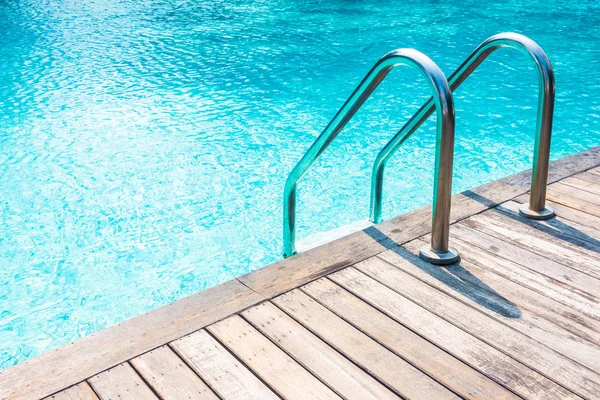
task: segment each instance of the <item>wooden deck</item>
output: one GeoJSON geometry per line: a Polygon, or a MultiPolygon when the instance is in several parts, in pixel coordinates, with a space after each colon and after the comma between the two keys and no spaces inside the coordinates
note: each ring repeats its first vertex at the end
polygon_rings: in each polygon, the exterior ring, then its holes
{"type": "Polygon", "coordinates": [[[0,399],[288,399],[572,399],[600,399],[600,147],[552,163],[547,203],[557,211],[557,218],[543,222],[528,221],[517,214],[519,203],[527,201],[528,173],[517,174],[453,197],[451,244],[461,250],[462,262],[443,268],[429,265],[415,256],[429,235],[430,207],[420,209],[127,321],[0,372],[0,399]]]}

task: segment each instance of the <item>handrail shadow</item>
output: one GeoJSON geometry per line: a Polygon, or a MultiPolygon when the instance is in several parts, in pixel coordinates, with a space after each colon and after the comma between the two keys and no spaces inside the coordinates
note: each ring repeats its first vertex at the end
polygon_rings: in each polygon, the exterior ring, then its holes
{"type": "Polygon", "coordinates": [[[458,263],[445,266],[439,266],[428,263],[410,252],[394,241],[374,226],[364,229],[364,232],[379,242],[383,242],[385,247],[394,252],[417,268],[444,284],[453,290],[475,302],[481,306],[503,317],[516,319],[521,318],[522,312],[519,307],[507,299],[465,268],[460,260],[458,263]]]}
{"type": "MultiPolygon", "coordinates": [[[[490,210],[501,214],[513,220],[524,224],[540,231],[551,235],[558,239],[563,240],[577,246],[600,254],[600,240],[597,239],[571,226],[566,223],[555,218],[543,221],[538,221],[525,218],[516,213],[512,210],[505,207],[500,204],[490,209],[490,210]]],[[[461,193],[474,200],[483,204],[488,205],[490,200],[485,197],[468,190],[461,193]]]]}

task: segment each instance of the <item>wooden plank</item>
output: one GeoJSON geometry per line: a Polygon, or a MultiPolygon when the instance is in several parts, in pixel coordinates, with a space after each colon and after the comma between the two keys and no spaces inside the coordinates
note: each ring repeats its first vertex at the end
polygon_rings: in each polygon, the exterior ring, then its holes
{"type": "Polygon", "coordinates": [[[574,176],[573,176],[560,181],[563,184],[574,188],[578,190],[586,191],[600,196],[600,182],[590,182],[583,179],[579,179],[579,174],[574,176]]]}
{"type": "MultiPolygon", "coordinates": [[[[406,309],[405,304],[417,305],[428,311],[438,319],[424,313],[423,317],[437,322],[441,319],[486,344],[518,361],[524,366],[531,368],[531,372],[536,371],[551,379],[544,378],[536,373],[533,377],[530,372],[526,377],[537,382],[539,390],[543,392],[558,390],[556,382],[583,397],[594,397],[600,395],[600,375],[507,326],[475,310],[471,307],[448,296],[444,296],[440,292],[394,267],[384,271],[387,284],[402,291],[402,295],[352,268],[332,275],[334,279],[384,312],[394,313],[394,317],[409,316],[397,313],[406,309]],[[389,304],[393,298],[398,304],[389,304]]],[[[432,335],[425,335],[428,339],[433,340],[432,335]]],[[[478,342],[472,342],[472,346],[476,346],[478,342]]],[[[383,273],[378,277],[383,280],[383,273]]],[[[529,372],[523,369],[523,373],[529,372]]]]}
{"type": "MultiPolygon", "coordinates": [[[[598,230],[600,227],[600,217],[592,215],[582,211],[566,206],[562,204],[547,200],[546,203],[549,207],[553,208],[558,216],[562,219],[569,221],[577,222],[580,225],[598,230]]],[[[523,195],[514,199],[515,202],[522,204],[528,201],[528,195],[523,195]]]]}
{"type": "Polygon", "coordinates": [[[573,197],[565,194],[554,189],[552,185],[547,188],[547,199],[564,205],[587,213],[595,216],[600,217],[600,211],[596,204],[592,203],[579,199],[573,197]]]}
{"type": "MultiPolygon", "coordinates": [[[[462,239],[468,238],[472,233],[465,228],[466,236],[456,228],[452,243],[460,249],[462,259],[474,266],[490,271],[528,289],[536,292],[541,296],[551,299],[565,309],[561,315],[566,316],[584,326],[596,332],[600,332],[600,312],[597,306],[600,300],[596,297],[574,288],[569,284],[567,279],[558,280],[544,275],[544,264],[539,265],[537,269],[541,270],[541,273],[518,264],[488,252],[484,249],[477,246],[478,241],[485,241],[486,237],[479,237],[472,241],[462,239]]],[[[501,243],[498,247],[490,243],[501,255],[511,250],[501,243]]],[[[550,271],[555,274],[560,271],[550,271]]],[[[562,266],[566,270],[570,269],[562,266]]]]}
{"type": "MultiPolygon", "coordinates": [[[[469,276],[471,281],[476,279],[475,271],[471,271],[468,264],[464,262],[453,266],[453,269],[435,266],[422,260],[418,256],[419,247],[416,247],[416,254],[401,248],[383,253],[376,258],[368,259],[354,267],[377,280],[381,279],[388,286],[415,301],[419,299],[428,304],[435,302],[439,299],[446,301],[442,293],[455,299],[461,304],[459,308],[469,311],[463,304],[471,307],[507,326],[571,359],[579,362],[593,370],[600,371],[600,347],[593,343],[569,332],[553,322],[539,317],[519,305],[521,297],[518,292],[515,297],[508,297],[490,282],[480,282],[476,285],[462,276],[469,276]],[[407,275],[411,277],[405,283],[398,281],[407,275]],[[406,288],[412,282],[418,282],[420,284],[406,288]],[[459,271],[461,275],[457,276],[452,271],[459,271]]],[[[475,323],[486,320],[478,313],[471,311],[475,316],[475,323]]],[[[502,326],[503,332],[511,332],[502,326]]],[[[541,352],[545,350],[542,346],[538,346],[541,352]]],[[[454,306],[451,301],[448,308],[454,306]]],[[[597,340],[600,335],[595,335],[597,340]]]]}
{"type": "Polygon", "coordinates": [[[123,363],[91,378],[88,381],[100,398],[102,400],[114,400],[118,399],[137,400],[149,400],[158,398],[133,369],[129,364],[123,363]]]}
{"type": "Polygon", "coordinates": [[[493,215],[476,215],[460,222],[466,226],[511,243],[547,258],[596,278],[600,278],[600,261],[592,251],[557,238],[546,233],[521,223],[502,216],[498,212],[493,215]]]}
{"type": "MultiPolygon", "coordinates": [[[[582,224],[574,220],[569,220],[560,215],[548,220],[542,221],[531,220],[521,216],[519,213],[520,204],[515,201],[508,201],[498,206],[492,210],[501,212],[513,219],[527,225],[535,228],[556,237],[588,249],[596,253],[600,253],[600,230],[595,227],[590,227],[585,224],[582,224]]],[[[576,213],[584,214],[576,210],[572,209],[571,215],[576,213]]]]}
{"type": "MultiPolygon", "coordinates": [[[[582,312],[555,300],[555,296],[551,292],[548,296],[546,291],[536,291],[529,288],[526,275],[531,272],[522,268],[514,273],[518,279],[512,280],[505,275],[512,276],[512,274],[503,274],[507,270],[512,270],[514,264],[506,260],[488,255],[484,251],[466,242],[462,242],[454,237],[452,244],[459,247],[461,254],[461,263],[445,267],[449,274],[455,275],[457,280],[463,280],[484,290],[492,289],[492,293],[498,292],[515,303],[520,309],[528,310],[535,315],[548,321],[592,343],[600,344],[600,321],[589,317],[582,312]],[[505,267],[503,268],[487,268],[491,264],[505,267]],[[481,253],[486,254],[487,258],[480,258],[481,253]]],[[[417,240],[403,245],[410,251],[416,254],[421,246],[427,245],[425,241],[417,240]]],[[[377,256],[391,263],[387,257],[388,251],[377,256]]]]}
{"type": "Polygon", "coordinates": [[[600,168],[596,167],[592,167],[594,168],[591,168],[587,171],[586,172],[600,176],[600,168]]]}
{"type": "Polygon", "coordinates": [[[400,399],[389,390],[309,331],[285,314],[272,303],[266,302],[242,312],[243,317],[286,352],[290,356],[344,398],[360,400],[367,399],[400,399]]]}
{"type": "MultiPolygon", "coordinates": [[[[457,240],[471,244],[485,251],[481,265],[485,267],[493,268],[496,272],[527,286],[543,294],[548,292],[551,287],[556,292],[555,286],[560,286],[566,290],[559,290],[561,297],[555,297],[566,305],[572,306],[577,302],[596,302],[600,295],[600,280],[591,276],[544,257],[512,243],[508,240],[499,239],[486,233],[471,228],[465,224],[460,223],[452,226],[452,241],[457,240]],[[548,284],[555,283],[553,286],[530,286],[531,282],[537,282],[534,278],[523,280],[518,278],[524,274],[531,275],[516,267],[511,268],[503,273],[503,268],[494,268],[496,263],[485,263],[489,257],[497,259],[505,259],[539,275],[549,277],[548,284]],[[563,299],[570,299],[566,304],[563,299]],[[484,256],[489,253],[490,257],[484,256]]],[[[480,263],[475,256],[470,259],[475,262],[480,263]]]]}
{"type": "Polygon", "coordinates": [[[561,181],[554,183],[549,187],[554,191],[575,199],[581,200],[595,205],[594,209],[600,210],[600,195],[589,192],[584,190],[580,190],[571,186],[567,185],[561,181]]]}
{"type": "MultiPolygon", "coordinates": [[[[469,389],[469,383],[476,392],[472,396],[478,399],[478,393],[493,393],[493,396],[483,395],[479,398],[512,398],[511,394],[482,375],[527,398],[535,399],[564,398],[574,398],[573,395],[509,357],[405,299],[388,289],[393,298],[389,301],[385,295],[381,300],[394,302],[400,309],[394,315],[401,318],[392,319],[332,282],[322,279],[302,287],[302,290],[344,319],[400,355],[405,355],[410,362],[414,359],[418,367],[431,372],[431,376],[440,381],[464,391],[469,389]],[[452,361],[453,356],[471,367],[467,367],[460,362],[452,361]]],[[[346,269],[336,274],[346,274],[350,269],[346,269]]]]}
{"type": "Polygon", "coordinates": [[[162,346],[131,360],[131,364],[161,398],[176,400],[200,399],[213,400],[218,400],[218,398],[211,390],[168,346],[162,346]]]}
{"type": "MultiPolygon", "coordinates": [[[[490,398],[511,398],[512,394],[454,358],[400,325],[394,331],[394,336],[390,335],[388,342],[392,343],[395,349],[389,350],[317,302],[300,290],[296,289],[274,299],[274,303],[332,346],[373,375],[393,388],[405,398],[416,400],[443,399],[453,399],[457,396],[412,365],[425,370],[430,376],[443,375],[442,382],[462,397],[467,399],[490,398]],[[409,362],[397,356],[394,351],[401,352],[409,362]],[[405,352],[399,348],[408,348],[405,352]]],[[[378,321],[370,320],[367,314],[364,322],[372,327],[381,326],[378,321]]],[[[388,325],[395,326],[395,322],[381,314],[380,316],[388,325]]]]}
{"type": "MultiPolygon", "coordinates": [[[[573,393],[512,357],[526,358],[510,349],[511,357],[495,346],[491,346],[489,340],[483,340],[477,335],[467,332],[463,327],[465,320],[472,320],[470,310],[463,309],[458,320],[450,322],[353,268],[349,268],[329,276],[334,281],[397,321],[405,324],[427,339],[436,343],[446,351],[457,356],[475,366],[479,363],[475,358],[484,358],[490,364],[485,367],[496,369],[497,375],[489,376],[503,383],[522,396],[529,398],[574,397],[573,393]],[[454,324],[461,324],[460,328],[454,324]]],[[[595,382],[580,382],[584,377],[572,373],[571,369],[586,369],[570,366],[567,359],[564,365],[543,365],[545,370],[549,370],[563,380],[567,376],[573,380],[566,383],[571,387],[576,386],[586,395],[590,394],[597,395],[595,382]]],[[[492,319],[486,317],[487,327],[495,334],[505,334],[492,323],[492,319]]],[[[537,359],[541,356],[528,347],[525,355],[537,359]]],[[[449,296],[440,296],[439,302],[454,303],[449,296]]],[[[517,332],[510,328],[510,334],[518,336],[517,332]]],[[[526,363],[531,364],[533,360],[528,359],[526,363]]],[[[553,361],[563,360],[559,357],[553,361]]],[[[471,333],[473,328],[467,327],[471,333]]],[[[480,369],[481,373],[487,371],[480,369]]]]}
{"type": "Polygon", "coordinates": [[[261,301],[262,297],[236,280],[230,281],[115,325],[71,343],[48,352],[0,372],[0,399],[25,400],[44,397],[88,378],[104,370],[192,332],[261,301]]]}
{"type": "MultiPolygon", "coordinates": [[[[519,203],[512,201],[508,201],[487,212],[482,214],[481,217],[486,217],[494,220],[506,226],[516,227],[520,232],[527,233],[537,233],[540,237],[560,244],[565,248],[584,254],[596,260],[600,263],[600,241],[594,236],[598,236],[598,231],[584,227],[573,221],[565,221],[559,216],[549,220],[543,221],[532,220],[524,217],[519,214],[519,203]],[[591,232],[592,237],[585,232],[591,232]]],[[[474,216],[475,219],[481,216],[474,216]]]]}
{"type": "Polygon", "coordinates": [[[298,399],[341,399],[333,391],[311,374],[239,316],[233,316],[206,328],[283,398],[298,399]]]}
{"type": "Polygon", "coordinates": [[[275,400],[280,399],[249,370],[224,348],[221,344],[205,331],[201,330],[171,343],[172,347],[203,380],[222,398],[226,400],[275,400]]]}
{"type": "MultiPolygon", "coordinates": [[[[340,239],[263,268],[238,278],[244,284],[267,298],[271,298],[292,289],[380,253],[398,244],[404,243],[429,233],[431,228],[431,206],[426,206],[340,239]]],[[[480,186],[456,195],[452,197],[451,221],[458,221],[525,193],[529,190],[531,178],[531,170],[520,173],[480,186]]],[[[600,146],[550,163],[548,183],[554,182],[586,169],[600,165],[600,146]]]]}
{"type": "Polygon", "coordinates": [[[590,183],[596,184],[600,184],[600,176],[589,171],[585,171],[572,176],[578,177],[577,178],[577,179],[590,183]]]}
{"type": "Polygon", "coordinates": [[[98,400],[98,398],[92,389],[87,382],[83,382],[62,391],[46,398],[45,400],[98,400]]]}

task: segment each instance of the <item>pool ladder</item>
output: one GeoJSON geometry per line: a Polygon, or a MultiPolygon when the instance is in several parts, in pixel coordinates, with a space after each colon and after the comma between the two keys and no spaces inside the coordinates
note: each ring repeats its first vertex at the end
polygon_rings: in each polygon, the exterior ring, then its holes
{"type": "Polygon", "coordinates": [[[431,244],[420,250],[420,257],[434,264],[445,265],[459,261],[459,252],[449,246],[449,234],[455,125],[455,114],[452,94],[491,53],[503,47],[513,48],[527,55],[536,64],[538,75],[538,107],[530,197],[530,201],[519,209],[522,216],[533,219],[551,219],[555,211],[545,206],[554,104],[555,82],[551,64],[543,49],[532,40],[518,33],[500,33],[489,38],[480,44],[453,73],[447,81],[439,67],[428,57],[415,49],[399,49],[386,54],[377,62],[290,173],[284,187],[283,228],[284,258],[295,254],[296,200],[297,182],[330,144],[392,69],[399,66],[408,66],[418,69],[427,79],[433,94],[417,112],[396,134],[377,155],[372,172],[370,207],[370,220],[374,223],[380,222],[381,216],[384,171],[386,162],[435,110],[437,117],[437,128],[432,216],[431,244]]]}

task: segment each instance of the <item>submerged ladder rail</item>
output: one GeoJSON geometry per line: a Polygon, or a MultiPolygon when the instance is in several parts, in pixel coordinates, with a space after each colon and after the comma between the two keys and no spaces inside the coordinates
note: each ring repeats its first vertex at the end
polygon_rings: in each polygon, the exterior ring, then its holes
{"type": "MultiPolygon", "coordinates": [[[[382,57],[369,72],[342,107],[296,165],[287,178],[284,190],[283,236],[284,248],[284,257],[295,255],[296,207],[296,196],[297,182],[335,138],[372,93],[392,69],[398,66],[409,66],[417,69],[426,76],[433,93],[431,100],[431,113],[437,109],[438,149],[438,155],[443,161],[446,171],[435,175],[440,177],[435,183],[436,189],[439,185],[439,193],[448,193],[448,199],[435,202],[433,216],[434,220],[449,216],[452,168],[454,148],[454,106],[450,87],[443,73],[431,59],[419,51],[412,49],[399,49],[391,52],[382,57]]],[[[439,226],[449,226],[448,222],[444,223],[440,222],[439,226]]]]}
{"type": "MultiPolygon", "coordinates": [[[[447,80],[453,93],[488,56],[496,50],[505,47],[517,49],[531,58],[537,67],[539,89],[537,118],[530,197],[529,204],[524,204],[520,209],[521,215],[533,219],[548,219],[554,217],[554,211],[545,205],[549,162],[555,89],[554,75],[550,61],[541,47],[526,36],[515,33],[500,33],[489,38],[480,44],[465,60],[447,80]]],[[[370,220],[374,223],[380,222],[381,216],[384,169],[387,161],[403,143],[406,139],[412,135],[433,112],[435,108],[434,99],[430,98],[387,144],[376,157],[372,173],[370,215],[370,220]]],[[[434,193],[431,252],[436,253],[444,253],[448,251],[448,227],[439,225],[449,222],[449,216],[437,216],[436,212],[444,212],[449,207],[436,207],[436,201],[443,201],[448,197],[448,193],[439,193],[434,188],[434,193]]],[[[446,167],[436,155],[435,178],[434,182],[447,178],[446,167]]],[[[436,154],[441,150],[437,147],[436,154]]],[[[446,186],[440,185],[441,190],[446,186]]]]}

